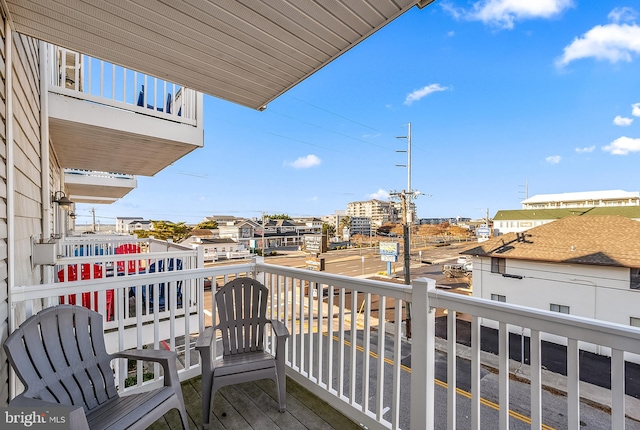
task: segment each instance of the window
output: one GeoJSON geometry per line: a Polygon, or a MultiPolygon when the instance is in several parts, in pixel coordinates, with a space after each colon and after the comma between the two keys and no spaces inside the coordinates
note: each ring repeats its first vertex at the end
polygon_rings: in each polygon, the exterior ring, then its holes
{"type": "Polygon", "coordinates": [[[502,302],[506,302],[506,296],[497,294],[491,294],[491,300],[496,301],[502,302]]]}
{"type": "Polygon", "coordinates": [[[498,273],[502,274],[505,273],[505,261],[507,261],[503,258],[492,257],[491,260],[491,273],[498,273]]]}
{"type": "Polygon", "coordinates": [[[640,318],[638,317],[630,317],[630,325],[634,327],[640,327],[640,318]]]}
{"type": "Polygon", "coordinates": [[[640,289],[640,268],[631,268],[630,271],[630,288],[633,289],[640,289]]]}
{"type": "Polygon", "coordinates": [[[550,304],[550,310],[554,312],[564,313],[565,314],[569,314],[570,312],[570,307],[568,306],[556,304],[550,304]]]}

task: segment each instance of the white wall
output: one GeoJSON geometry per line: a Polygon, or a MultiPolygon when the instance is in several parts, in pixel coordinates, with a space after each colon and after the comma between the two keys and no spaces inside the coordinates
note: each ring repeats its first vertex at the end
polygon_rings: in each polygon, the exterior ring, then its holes
{"type": "MultiPolygon", "coordinates": [[[[548,311],[552,303],[570,307],[570,314],[590,318],[626,325],[630,325],[630,317],[640,317],[640,290],[631,290],[630,285],[630,268],[575,264],[553,263],[506,259],[505,270],[506,274],[522,276],[522,279],[506,277],[496,273],[491,273],[491,258],[475,256],[473,264],[473,296],[491,299],[492,294],[504,295],[507,303],[531,307],[548,311]]],[[[562,344],[567,344],[564,340],[553,336],[543,335],[543,339],[562,344]]],[[[580,346],[584,349],[608,355],[606,350],[587,346],[580,346]]],[[[482,325],[497,328],[497,323],[484,319],[482,325]]],[[[519,327],[511,327],[511,331],[519,333],[519,327]]]]}

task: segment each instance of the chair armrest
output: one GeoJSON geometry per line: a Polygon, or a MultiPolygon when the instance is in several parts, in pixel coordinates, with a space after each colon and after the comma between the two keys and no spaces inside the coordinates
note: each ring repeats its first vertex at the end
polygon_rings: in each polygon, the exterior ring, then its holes
{"type": "Polygon", "coordinates": [[[202,373],[203,377],[211,375],[213,366],[213,359],[214,359],[212,346],[215,341],[215,327],[208,327],[201,333],[200,333],[196,341],[195,348],[200,353],[201,359],[202,373]]]}
{"type": "Polygon", "coordinates": [[[165,386],[174,386],[180,384],[176,366],[177,355],[175,351],[155,349],[135,349],[137,350],[122,351],[111,355],[112,358],[122,358],[157,362],[161,364],[164,370],[164,382],[165,386]]]}
{"type": "Polygon", "coordinates": [[[206,348],[210,348],[214,339],[215,331],[213,327],[208,327],[201,333],[200,333],[196,341],[195,348],[198,349],[206,348]]]}
{"type": "Polygon", "coordinates": [[[269,321],[275,334],[278,338],[282,338],[283,337],[286,339],[289,335],[290,334],[288,329],[284,323],[278,320],[273,319],[269,321]]]}
{"type": "Polygon", "coordinates": [[[64,405],[59,403],[46,401],[27,397],[23,394],[20,394],[10,401],[9,406],[25,408],[42,409],[49,410],[55,408],[68,410],[69,416],[69,430],[89,430],[88,424],[84,410],[82,406],[76,406],[64,405]]]}

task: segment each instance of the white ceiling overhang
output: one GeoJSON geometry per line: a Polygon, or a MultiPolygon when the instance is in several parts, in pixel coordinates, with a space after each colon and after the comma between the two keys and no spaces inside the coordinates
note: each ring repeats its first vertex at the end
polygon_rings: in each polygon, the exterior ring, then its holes
{"type": "Polygon", "coordinates": [[[9,18],[15,31],[179,84],[216,97],[256,109],[262,109],[271,101],[324,66],[415,5],[423,8],[434,0],[183,0],[5,0],[9,11],[9,18]]]}

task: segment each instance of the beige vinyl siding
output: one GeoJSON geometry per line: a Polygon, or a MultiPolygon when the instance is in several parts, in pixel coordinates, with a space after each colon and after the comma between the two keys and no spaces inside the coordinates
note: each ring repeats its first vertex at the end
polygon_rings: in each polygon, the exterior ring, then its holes
{"type": "MultiPolygon", "coordinates": [[[[0,64],[0,343],[3,344],[8,335],[8,317],[7,246],[7,171],[6,158],[7,154],[6,147],[6,99],[5,48],[4,19],[0,24],[1,43],[0,44],[0,59],[2,64],[0,64]]],[[[0,348],[0,406],[7,406],[9,395],[8,389],[9,385],[8,370],[9,366],[7,358],[3,348],[0,348]]]]}
{"type": "MultiPolygon", "coordinates": [[[[34,39],[13,33],[12,44],[13,48],[12,57],[13,89],[12,100],[13,106],[14,156],[15,178],[14,187],[15,215],[14,232],[15,242],[14,281],[16,285],[33,285],[41,282],[41,272],[40,268],[32,269],[30,260],[32,237],[40,239],[42,231],[42,221],[40,121],[40,110],[38,42],[34,39]]],[[[6,107],[5,57],[4,46],[4,22],[0,27],[2,35],[0,78],[0,209],[0,339],[3,343],[8,333],[8,311],[7,216],[7,182],[6,107]]],[[[5,406],[8,402],[8,362],[3,350],[0,350],[0,406],[5,406]]]]}
{"type": "Polygon", "coordinates": [[[15,197],[15,285],[33,285],[41,282],[40,268],[32,269],[30,259],[32,237],[40,240],[42,233],[41,159],[40,130],[40,104],[38,42],[34,39],[14,33],[13,71],[14,75],[13,88],[14,135],[15,197]]]}

